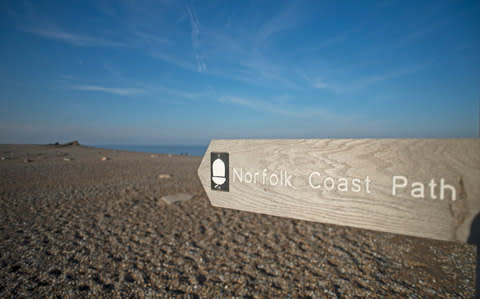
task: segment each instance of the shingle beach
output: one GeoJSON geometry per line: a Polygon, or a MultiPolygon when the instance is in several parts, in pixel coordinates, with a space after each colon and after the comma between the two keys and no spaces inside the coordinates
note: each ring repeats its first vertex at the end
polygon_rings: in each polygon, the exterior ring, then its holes
{"type": "Polygon", "coordinates": [[[417,238],[263,215],[213,207],[209,202],[197,177],[201,157],[140,153],[100,149],[73,144],[68,146],[42,145],[0,145],[0,297],[28,298],[33,297],[118,297],[253,298],[408,297],[429,298],[450,297],[471,298],[475,292],[476,247],[470,245],[417,238]]]}

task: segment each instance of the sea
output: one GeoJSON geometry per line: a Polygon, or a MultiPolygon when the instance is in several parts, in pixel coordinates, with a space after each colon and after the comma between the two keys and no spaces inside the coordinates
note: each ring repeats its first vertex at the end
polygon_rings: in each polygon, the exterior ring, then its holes
{"type": "Polygon", "coordinates": [[[101,148],[119,150],[129,151],[150,153],[161,154],[173,154],[180,155],[199,156],[203,156],[207,149],[207,145],[93,145],[94,147],[101,148]]]}

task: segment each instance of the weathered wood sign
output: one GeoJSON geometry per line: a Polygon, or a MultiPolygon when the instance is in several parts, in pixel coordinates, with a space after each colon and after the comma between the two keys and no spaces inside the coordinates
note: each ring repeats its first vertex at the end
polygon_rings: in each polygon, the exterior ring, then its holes
{"type": "Polygon", "coordinates": [[[200,180],[211,202],[214,206],[300,219],[443,240],[453,240],[466,242],[470,234],[473,219],[480,213],[480,139],[309,139],[303,140],[212,140],[198,170],[200,180]]]}

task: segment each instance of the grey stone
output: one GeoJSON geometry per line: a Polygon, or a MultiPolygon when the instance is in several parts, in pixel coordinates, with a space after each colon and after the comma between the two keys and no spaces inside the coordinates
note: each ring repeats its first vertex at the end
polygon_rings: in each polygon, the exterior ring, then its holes
{"type": "Polygon", "coordinates": [[[185,201],[189,200],[193,198],[193,195],[192,195],[185,193],[178,193],[180,194],[168,195],[161,198],[165,203],[170,204],[181,201],[185,201]]]}

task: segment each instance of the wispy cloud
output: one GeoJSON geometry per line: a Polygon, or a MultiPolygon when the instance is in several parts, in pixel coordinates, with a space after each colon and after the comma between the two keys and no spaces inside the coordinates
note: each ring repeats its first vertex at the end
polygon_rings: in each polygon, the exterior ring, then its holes
{"type": "Polygon", "coordinates": [[[110,64],[105,62],[103,65],[104,69],[111,75],[116,79],[121,80],[125,80],[125,79],[121,73],[121,72],[116,69],[110,64]]]}
{"type": "Polygon", "coordinates": [[[267,102],[255,101],[254,101],[240,97],[232,96],[224,96],[219,98],[220,103],[230,103],[250,108],[254,110],[261,110],[269,112],[280,112],[274,106],[267,102]]]}
{"type": "Polygon", "coordinates": [[[60,41],[77,46],[84,47],[126,47],[140,49],[141,51],[145,51],[148,55],[154,58],[190,71],[197,71],[201,72],[206,70],[206,66],[198,52],[199,51],[195,51],[195,56],[197,60],[197,68],[193,62],[176,55],[167,54],[163,46],[171,44],[168,39],[144,32],[136,31],[132,34],[134,37],[131,42],[127,43],[96,37],[89,35],[72,33],[51,25],[45,27],[29,28],[21,28],[22,31],[34,34],[46,38],[60,41]]]}
{"type": "Polygon", "coordinates": [[[408,66],[396,69],[389,70],[384,72],[370,75],[364,75],[358,76],[353,80],[338,80],[335,82],[332,81],[327,87],[337,93],[345,93],[352,92],[369,87],[370,86],[378,83],[418,72],[426,68],[434,62],[434,58],[430,60],[422,63],[415,64],[408,66]]]}
{"type": "MultiPolygon", "coordinates": [[[[330,120],[335,119],[339,120],[341,119],[343,120],[348,118],[339,116],[323,108],[319,107],[307,107],[295,108],[291,106],[287,106],[277,102],[271,101],[265,101],[233,96],[224,96],[219,98],[219,102],[226,104],[232,104],[245,107],[256,111],[287,116],[292,117],[302,118],[319,117],[330,120]]],[[[349,116],[348,119],[352,119],[349,116]]]]}
{"type": "Polygon", "coordinates": [[[347,42],[350,37],[352,33],[360,31],[360,28],[355,28],[348,30],[326,38],[325,39],[319,38],[319,42],[312,43],[307,46],[300,47],[295,47],[289,56],[294,57],[303,57],[313,55],[323,49],[333,47],[343,43],[347,42]]]}
{"type": "Polygon", "coordinates": [[[259,52],[253,53],[251,49],[266,43],[275,34],[296,25],[299,17],[297,5],[291,5],[283,8],[272,19],[262,20],[263,25],[251,28],[252,32],[245,33],[243,27],[229,28],[221,28],[200,23],[198,13],[192,3],[185,6],[168,6],[169,11],[172,15],[181,12],[181,18],[174,24],[166,24],[168,31],[145,22],[135,9],[128,17],[120,18],[117,14],[117,9],[113,9],[114,13],[103,11],[109,7],[101,9],[102,11],[119,22],[120,26],[128,29],[122,39],[112,38],[108,35],[103,36],[88,31],[84,32],[74,32],[55,23],[43,15],[36,13],[33,6],[29,15],[16,14],[18,29],[45,38],[62,42],[81,47],[128,47],[144,53],[149,56],[188,71],[211,74],[217,76],[245,82],[251,84],[262,86],[269,84],[278,83],[290,88],[299,88],[288,75],[288,70],[268,56],[259,52]],[[192,50],[181,47],[188,37],[190,41],[192,50]],[[189,21],[190,31],[184,32],[183,21],[189,21]],[[225,64],[230,65],[226,71],[225,64]],[[232,31],[240,34],[232,35],[232,31]],[[207,65],[207,58],[211,65],[207,65]],[[132,19],[135,23],[129,24],[132,19]]]}
{"type": "Polygon", "coordinates": [[[121,42],[113,41],[101,38],[85,35],[68,32],[55,26],[49,26],[43,27],[34,27],[22,28],[23,31],[31,33],[47,38],[61,41],[78,46],[89,46],[112,47],[127,47],[127,44],[121,42]]]}
{"type": "Polygon", "coordinates": [[[202,25],[202,40],[205,40],[201,48],[209,59],[208,73],[258,86],[268,86],[274,84],[293,89],[299,89],[296,79],[290,76],[290,72],[281,57],[274,58],[271,54],[272,49],[268,47],[272,43],[275,36],[279,35],[284,31],[298,26],[304,20],[298,20],[301,14],[299,5],[292,4],[281,8],[271,18],[252,19],[247,22],[240,20],[233,22],[231,16],[228,17],[231,26],[208,26],[208,22],[202,25]]]}
{"type": "Polygon", "coordinates": [[[279,13],[272,18],[267,20],[260,28],[257,33],[255,42],[257,48],[264,46],[267,41],[274,35],[278,33],[298,25],[299,17],[298,8],[296,4],[291,5],[282,9],[279,13]]]}
{"type": "Polygon", "coordinates": [[[175,96],[186,99],[193,100],[197,100],[208,96],[211,97],[215,95],[215,91],[213,90],[201,91],[187,91],[178,89],[170,88],[156,84],[149,87],[148,90],[151,92],[159,93],[163,93],[175,96]]]}
{"type": "Polygon", "coordinates": [[[148,55],[152,57],[181,68],[188,71],[198,71],[198,68],[196,68],[194,63],[177,55],[175,55],[167,54],[165,51],[157,49],[150,49],[152,50],[147,50],[148,55]]]}
{"type": "Polygon", "coordinates": [[[328,84],[323,80],[319,78],[315,79],[313,79],[306,75],[305,73],[301,72],[301,76],[312,86],[315,88],[320,89],[327,88],[328,86],[328,84]]]}
{"type": "MultiPolygon", "coordinates": [[[[131,86],[137,86],[137,88],[128,88],[127,91],[131,91],[132,94],[137,92],[137,91],[143,94],[147,94],[151,96],[158,97],[158,96],[163,97],[166,95],[172,96],[189,100],[196,100],[201,99],[207,97],[214,97],[216,93],[213,88],[208,88],[202,91],[188,90],[184,88],[180,89],[165,86],[165,81],[163,85],[158,83],[150,83],[142,81],[135,80],[123,74],[117,69],[108,63],[104,63],[104,67],[106,71],[112,75],[116,79],[122,81],[124,85],[131,86]]],[[[91,84],[89,87],[92,88],[91,84]]]]}
{"type": "Polygon", "coordinates": [[[180,37],[181,34],[172,29],[172,34],[176,37],[174,38],[168,37],[164,34],[152,31],[146,31],[138,30],[134,25],[131,31],[131,45],[138,50],[155,59],[157,59],[185,70],[194,72],[199,71],[199,67],[189,55],[191,51],[188,51],[188,54],[177,47],[176,43],[180,37]]]}
{"type": "Polygon", "coordinates": [[[315,88],[320,89],[327,88],[328,86],[328,85],[323,79],[319,78],[313,79],[303,71],[298,69],[297,68],[296,72],[299,76],[303,78],[308,84],[315,88]]]}
{"type": "Polygon", "coordinates": [[[197,70],[200,72],[204,72],[206,69],[206,65],[204,61],[204,59],[200,53],[199,48],[199,36],[200,32],[199,27],[199,21],[195,10],[193,6],[191,8],[188,4],[186,8],[188,14],[191,26],[191,33],[192,45],[196,61],[197,61],[197,70]]]}
{"type": "Polygon", "coordinates": [[[93,85],[73,85],[75,86],[71,86],[71,89],[77,90],[88,91],[101,92],[114,94],[119,95],[128,95],[137,94],[145,92],[145,90],[137,88],[114,88],[101,86],[93,85]]]}
{"type": "Polygon", "coordinates": [[[315,82],[314,81],[313,86],[316,88],[320,89],[328,87],[328,85],[322,81],[320,80],[319,80],[315,82]]]}
{"type": "Polygon", "coordinates": [[[171,44],[171,42],[168,38],[162,37],[158,35],[143,31],[135,30],[133,33],[134,35],[143,40],[147,43],[154,46],[162,46],[171,44]]]}
{"type": "Polygon", "coordinates": [[[167,95],[189,100],[196,100],[201,99],[207,97],[211,97],[215,96],[215,91],[211,89],[203,91],[188,91],[172,88],[167,87],[157,84],[144,84],[139,88],[118,88],[108,87],[97,85],[71,85],[70,89],[83,91],[100,92],[107,93],[124,96],[132,95],[145,94],[156,97],[158,96],[163,97],[167,95]]]}

